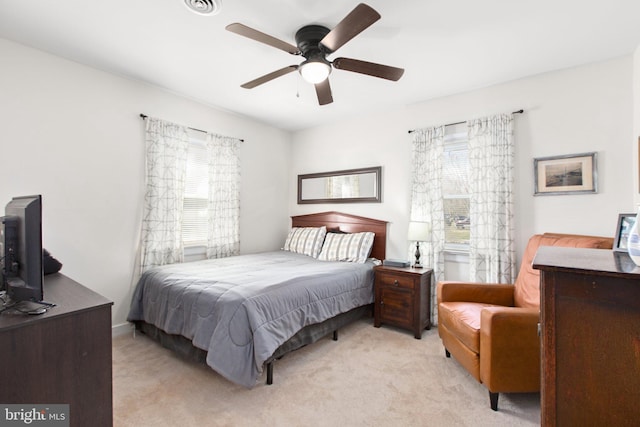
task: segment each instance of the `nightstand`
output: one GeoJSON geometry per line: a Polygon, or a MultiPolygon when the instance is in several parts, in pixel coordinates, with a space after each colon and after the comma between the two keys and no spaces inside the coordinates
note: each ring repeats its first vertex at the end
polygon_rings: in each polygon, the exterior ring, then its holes
{"type": "Polygon", "coordinates": [[[375,295],[374,312],[374,327],[380,327],[382,323],[386,323],[412,330],[416,339],[421,339],[422,332],[425,328],[430,330],[431,284],[432,270],[427,268],[418,269],[410,267],[405,268],[385,266],[378,266],[374,267],[375,275],[374,291],[375,295]]]}

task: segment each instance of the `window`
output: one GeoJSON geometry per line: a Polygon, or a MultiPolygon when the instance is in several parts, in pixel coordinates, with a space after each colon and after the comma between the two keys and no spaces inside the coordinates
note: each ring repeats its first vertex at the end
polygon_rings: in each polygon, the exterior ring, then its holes
{"type": "Polygon", "coordinates": [[[443,205],[445,220],[445,249],[452,251],[468,251],[471,221],[469,214],[470,206],[468,140],[466,128],[466,124],[459,124],[446,127],[444,140],[443,175],[442,191],[443,195],[443,205]]]}
{"type": "Polygon", "coordinates": [[[204,140],[200,139],[196,136],[191,136],[187,156],[187,162],[185,192],[183,204],[182,235],[183,244],[185,248],[199,246],[206,246],[207,241],[208,219],[208,192],[209,194],[207,148],[204,140]]]}

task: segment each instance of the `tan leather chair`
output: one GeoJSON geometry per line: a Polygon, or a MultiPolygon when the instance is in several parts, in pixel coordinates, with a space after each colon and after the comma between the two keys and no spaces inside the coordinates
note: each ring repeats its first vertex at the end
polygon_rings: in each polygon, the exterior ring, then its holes
{"type": "Polygon", "coordinates": [[[438,314],[438,331],[444,345],[446,357],[453,356],[469,373],[488,388],[491,408],[496,411],[499,392],[535,392],[540,390],[540,339],[538,333],[540,309],[539,271],[532,268],[532,262],[539,246],[556,246],[612,249],[613,238],[590,236],[546,233],[532,236],[525,250],[517,279],[515,284],[492,284],[445,281],[437,284],[438,314]]]}

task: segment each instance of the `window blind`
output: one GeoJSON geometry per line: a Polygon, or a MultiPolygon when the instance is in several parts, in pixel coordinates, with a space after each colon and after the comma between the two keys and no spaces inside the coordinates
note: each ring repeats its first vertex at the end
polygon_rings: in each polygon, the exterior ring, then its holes
{"type": "Polygon", "coordinates": [[[206,245],[207,240],[208,218],[207,210],[208,204],[208,191],[209,193],[207,151],[205,142],[191,138],[188,151],[184,202],[183,206],[182,235],[183,243],[185,247],[206,245]]]}

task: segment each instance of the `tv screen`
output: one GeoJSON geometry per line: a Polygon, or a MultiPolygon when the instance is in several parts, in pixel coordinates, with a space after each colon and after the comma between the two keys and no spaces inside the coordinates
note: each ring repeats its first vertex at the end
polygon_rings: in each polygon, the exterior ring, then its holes
{"type": "Polygon", "coordinates": [[[3,262],[2,271],[4,287],[12,302],[31,301],[39,302],[43,300],[42,233],[42,202],[40,194],[35,196],[14,197],[5,207],[5,215],[2,219],[2,242],[3,246],[2,251],[3,262]]]}

